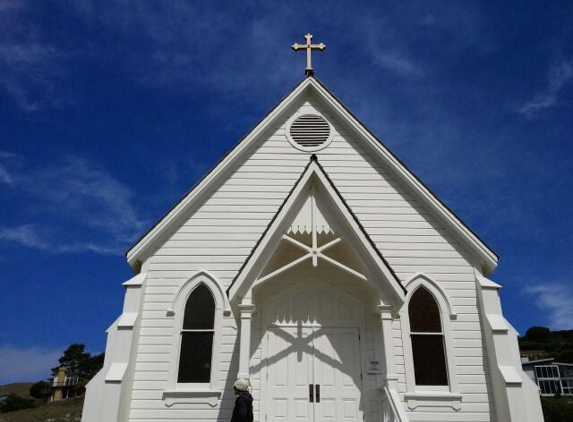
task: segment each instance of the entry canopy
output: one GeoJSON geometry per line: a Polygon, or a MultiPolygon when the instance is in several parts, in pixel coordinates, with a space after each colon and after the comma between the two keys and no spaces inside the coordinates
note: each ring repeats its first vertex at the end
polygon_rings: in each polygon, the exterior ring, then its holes
{"type": "Polygon", "coordinates": [[[272,220],[229,288],[228,293],[231,306],[236,308],[253,287],[266,282],[286,271],[304,262],[312,261],[314,267],[323,261],[354,277],[357,281],[365,283],[379,291],[380,299],[386,304],[391,305],[396,312],[405,301],[405,290],[396,275],[372,241],[365,230],[344,200],[314,155],[313,155],[298,181],[272,220]],[[276,253],[281,241],[289,243],[303,251],[303,255],[273,271],[265,272],[266,267],[276,253]],[[352,266],[330,257],[327,250],[342,241],[346,242],[360,260],[362,265],[352,266]],[[331,239],[320,247],[317,242],[317,234],[332,234],[331,239]],[[306,234],[311,236],[310,246],[296,239],[296,234],[306,234]]]}

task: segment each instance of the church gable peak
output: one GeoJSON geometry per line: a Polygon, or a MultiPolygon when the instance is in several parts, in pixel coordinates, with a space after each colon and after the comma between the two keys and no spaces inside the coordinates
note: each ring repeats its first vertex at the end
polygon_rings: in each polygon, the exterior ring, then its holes
{"type": "Polygon", "coordinates": [[[403,303],[405,291],[396,275],[382,256],[316,159],[313,155],[295,186],[278,211],[229,288],[228,293],[231,304],[236,306],[252,287],[265,283],[297,266],[305,263],[314,267],[324,265],[333,267],[380,290],[397,305],[403,303]]]}
{"type": "MultiPolygon", "coordinates": [[[[126,252],[128,263],[135,269],[161,245],[164,238],[193,206],[214,191],[220,182],[229,174],[228,170],[252,154],[253,148],[266,140],[279,122],[283,122],[287,131],[284,142],[303,152],[321,154],[324,147],[328,152],[334,129],[333,124],[337,125],[410,192],[422,205],[432,212],[451,233],[474,254],[487,276],[497,265],[497,255],[444,204],[394,155],[314,76],[307,76],[263,118],[261,122],[252,130],[164,216],[126,252]],[[306,117],[297,122],[297,118],[305,114],[299,112],[304,104],[306,110],[316,110],[311,119],[306,117]],[[298,138],[299,130],[307,131],[304,138],[298,138]],[[290,130],[295,122],[294,131],[290,130]]],[[[293,225],[292,230],[301,230],[293,225]]]]}

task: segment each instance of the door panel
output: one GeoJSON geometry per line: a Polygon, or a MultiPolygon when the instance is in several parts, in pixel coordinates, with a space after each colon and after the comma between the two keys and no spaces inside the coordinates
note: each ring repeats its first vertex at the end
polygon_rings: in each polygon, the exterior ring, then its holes
{"type": "Polygon", "coordinates": [[[313,365],[314,369],[314,383],[320,385],[320,403],[317,403],[314,409],[316,422],[341,421],[362,421],[362,412],[360,408],[361,374],[358,328],[317,328],[313,335],[314,353],[313,365]]]}
{"type": "Polygon", "coordinates": [[[312,382],[312,328],[288,327],[269,327],[268,362],[267,405],[267,422],[288,422],[293,421],[302,422],[313,421],[312,406],[309,399],[309,386],[312,382]]]}
{"type": "Polygon", "coordinates": [[[294,421],[307,422],[362,421],[362,412],[360,408],[361,376],[358,328],[269,327],[268,343],[267,392],[267,421],[272,422],[294,421]],[[309,396],[309,385],[313,386],[314,394],[312,403],[309,396]]]}

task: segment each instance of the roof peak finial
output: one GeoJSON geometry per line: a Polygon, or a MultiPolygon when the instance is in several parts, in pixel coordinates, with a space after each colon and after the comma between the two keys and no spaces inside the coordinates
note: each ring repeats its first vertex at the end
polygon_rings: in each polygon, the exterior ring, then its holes
{"type": "Polygon", "coordinates": [[[309,33],[305,35],[306,40],[306,44],[302,44],[294,43],[291,48],[295,51],[303,50],[306,49],[307,53],[307,64],[305,72],[306,76],[311,76],[314,74],[314,70],[312,67],[312,61],[311,56],[312,50],[322,51],[326,49],[326,45],[324,43],[316,44],[311,44],[311,40],[313,36],[309,33]]]}

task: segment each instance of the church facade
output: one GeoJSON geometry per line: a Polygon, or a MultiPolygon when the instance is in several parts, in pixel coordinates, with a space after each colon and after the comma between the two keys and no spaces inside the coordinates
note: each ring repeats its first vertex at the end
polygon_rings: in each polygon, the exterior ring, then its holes
{"type": "Polygon", "coordinates": [[[204,421],[230,421],[234,401],[232,385],[237,378],[247,378],[252,386],[256,422],[389,421],[542,422],[538,389],[521,369],[516,332],[503,316],[498,293],[500,286],[487,278],[497,265],[496,254],[427,188],[314,76],[308,75],[176,205],[126,253],[135,276],[124,284],[126,292],[123,312],[109,329],[104,367],[88,385],[82,422],[204,421]]]}

